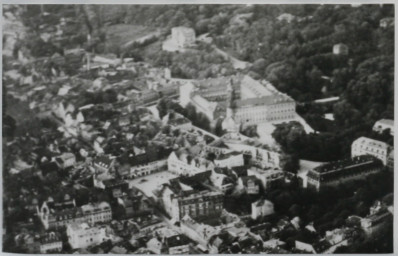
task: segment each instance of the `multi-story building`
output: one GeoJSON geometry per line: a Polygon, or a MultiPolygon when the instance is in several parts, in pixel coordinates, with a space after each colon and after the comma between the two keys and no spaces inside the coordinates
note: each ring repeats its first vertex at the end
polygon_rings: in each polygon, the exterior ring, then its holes
{"type": "Polygon", "coordinates": [[[256,201],[251,204],[251,218],[253,219],[257,219],[258,217],[270,215],[274,213],[274,207],[273,203],[267,200],[263,200],[259,199],[261,200],[256,201]]]}
{"type": "Polygon", "coordinates": [[[389,129],[391,135],[393,136],[394,134],[394,120],[388,119],[381,119],[376,122],[373,127],[373,131],[375,131],[379,133],[382,133],[384,130],[389,129]]]}
{"type": "Polygon", "coordinates": [[[212,153],[216,156],[218,156],[222,154],[227,154],[233,151],[224,143],[222,139],[218,139],[208,144],[204,145],[203,149],[203,153],[207,154],[212,153]]]}
{"type": "Polygon", "coordinates": [[[183,183],[179,180],[170,181],[170,185],[166,184],[162,188],[160,193],[163,206],[167,213],[175,220],[179,220],[186,215],[188,215],[193,218],[216,217],[221,214],[223,207],[223,194],[220,192],[215,192],[204,189],[198,191],[197,186],[195,189],[191,186],[183,183]]]}
{"type": "Polygon", "coordinates": [[[223,154],[218,155],[216,159],[214,161],[216,167],[220,167],[221,168],[226,167],[230,168],[244,165],[244,161],[243,154],[239,152],[234,151],[229,153],[223,154]]]}
{"type": "Polygon", "coordinates": [[[358,179],[362,179],[368,175],[377,172],[381,170],[383,166],[381,161],[373,156],[367,155],[357,156],[350,159],[340,160],[340,161],[328,163],[317,167],[307,173],[307,188],[313,188],[319,191],[321,189],[328,186],[336,186],[342,183],[352,180],[358,179]]]}
{"type": "Polygon", "coordinates": [[[172,28],[171,33],[172,38],[173,42],[178,46],[176,47],[183,48],[188,47],[194,44],[196,39],[195,31],[191,28],[185,27],[180,26],[182,27],[176,27],[172,28]]]}
{"type": "Polygon", "coordinates": [[[52,253],[61,252],[62,250],[62,241],[60,236],[61,235],[55,232],[51,232],[44,235],[40,238],[40,253],[44,254],[47,253],[52,253]]]}
{"type": "Polygon", "coordinates": [[[278,91],[266,81],[263,84],[246,75],[237,75],[228,78],[224,77],[208,80],[198,81],[195,85],[193,81],[180,86],[180,105],[185,106],[190,102],[196,109],[196,110],[203,113],[212,121],[217,119],[226,117],[228,109],[231,109],[231,115],[227,118],[232,119],[239,125],[249,125],[263,122],[288,120],[296,117],[295,106],[294,100],[289,96],[278,91]]]}
{"type": "Polygon", "coordinates": [[[42,204],[40,208],[37,208],[37,213],[45,229],[57,229],[62,228],[69,224],[77,224],[81,223],[88,222],[92,224],[106,222],[112,220],[112,213],[110,205],[106,202],[97,203],[84,205],[80,207],[76,207],[73,199],[73,202],[67,204],[59,203],[55,203],[52,201],[47,201],[42,204]]]}
{"type": "Polygon", "coordinates": [[[295,110],[295,102],[289,97],[281,94],[281,95],[264,96],[264,97],[239,100],[235,101],[235,111],[234,115],[236,122],[248,125],[264,122],[271,121],[278,121],[290,119],[295,118],[296,115],[295,110]]]}
{"type": "Polygon", "coordinates": [[[251,157],[251,163],[262,168],[273,167],[280,167],[280,157],[281,155],[278,149],[269,147],[265,145],[250,143],[247,141],[237,141],[229,140],[225,142],[227,146],[232,149],[242,153],[251,157]]]}
{"type": "Polygon", "coordinates": [[[154,161],[146,163],[136,165],[131,167],[129,172],[127,173],[126,177],[132,179],[149,175],[156,172],[162,171],[167,169],[167,160],[157,160],[159,161],[154,161]]]}
{"type": "Polygon", "coordinates": [[[214,169],[214,164],[207,160],[203,158],[198,157],[194,157],[184,152],[173,151],[170,155],[167,161],[168,165],[168,170],[178,175],[184,175],[191,176],[198,173],[205,171],[214,169]]]}
{"type": "Polygon", "coordinates": [[[388,157],[392,149],[392,147],[387,144],[387,143],[365,137],[360,137],[353,142],[351,148],[351,156],[353,157],[363,155],[370,155],[374,156],[382,161],[384,165],[387,165],[388,157]]]}
{"type": "Polygon", "coordinates": [[[66,231],[67,235],[69,244],[71,245],[72,249],[86,248],[89,246],[98,244],[104,242],[106,238],[105,228],[99,227],[91,227],[86,223],[79,224],[68,224],[66,231]]]}
{"type": "Polygon", "coordinates": [[[270,169],[263,169],[257,168],[251,167],[253,168],[248,169],[248,175],[250,176],[254,176],[261,181],[261,183],[264,189],[270,189],[275,187],[283,183],[284,179],[284,172],[280,170],[270,169]]]}

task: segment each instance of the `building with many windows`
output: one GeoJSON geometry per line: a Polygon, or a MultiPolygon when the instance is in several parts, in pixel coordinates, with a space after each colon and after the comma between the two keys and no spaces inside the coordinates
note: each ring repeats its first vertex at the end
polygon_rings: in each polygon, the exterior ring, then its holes
{"type": "Polygon", "coordinates": [[[62,241],[59,233],[53,232],[49,232],[51,233],[47,233],[41,237],[40,238],[40,253],[44,254],[47,253],[52,253],[61,252],[62,250],[62,241]]]}
{"type": "Polygon", "coordinates": [[[45,229],[57,229],[62,228],[70,224],[78,224],[87,222],[91,224],[108,222],[112,220],[112,211],[110,205],[106,202],[96,203],[92,203],[84,205],[80,207],[76,207],[73,199],[72,203],[68,203],[49,201],[45,201],[41,206],[37,208],[37,213],[45,229]]]}
{"type": "MultiPolygon", "coordinates": [[[[246,75],[239,74],[235,76],[215,78],[196,81],[189,81],[180,87],[180,104],[185,107],[190,102],[198,111],[203,113],[212,121],[221,118],[233,119],[237,126],[242,125],[249,125],[257,123],[272,121],[281,121],[291,119],[296,117],[295,106],[295,101],[289,96],[278,91],[267,81],[260,82],[246,75]],[[227,110],[231,113],[227,116],[227,110]]],[[[232,121],[226,121],[224,126],[233,127],[226,124],[232,121]]]]}
{"type": "Polygon", "coordinates": [[[260,180],[262,185],[264,189],[269,189],[274,188],[283,183],[284,181],[284,173],[282,170],[276,169],[262,169],[253,167],[249,169],[248,170],[248,176],[254,176],[259,180],[260,180]]]}
{"type": "Polygon", "coordinates": [[[223,193],[211,191],[204,187],[199,187],[195,184],[190,183],[180,179],[176,179],[174,180],[170,180],[170,184],[165,184],[160,192],[161,201],[166,212],[175,220],[179,220],[186,215],[188,215],[194,219],[208,217],[216,217],[221,214],[223,207],[223,193]]]}
{"type": "Polygon", "coordinates": [[[99,227],[92,227],[85,223],[79,224],[68,224],[66,231],[67,235],[69,244],[71,245],[72,249],[85,248],[89,246],[99,244],[106,241],[106,237],[105,228],[99,227]]]}
{"type": "Polygon", "coordinates": [[[230,168],[244,165],[244,161],[243,154],[239,152],[234,151],[232,152],[218,155],[216,159],[214,159],[215,166],[221,168],[226,167],[230,168]]]}
{"type": "Polygon", "coordinates": [[[353,157],[363,155],[370,155],[374,156],[382,161],[384,165],[387,165],[389,155],[393,148],[391,146],[384,142],[372,139],[365,137],[360,137],[353,142],[351,148],[351,156],[353,157]]]}
{"type": "Polygon", "coordinates": [[[358,179],[362,179],[368,175],[374,173],[379,172],[383,167],[382,162],[378,159],[370,155],[361,155],[363,156],[358,156],[348,159],[328,163],[317,167],[312,170],[308,171],[307,176],[307,187],[315,189],[319,191],[321,189],[328,186],[336,186],[345,182],[352,180],[358,179]]]}
{"type": "Polygon", "coordinates": [[[207,160],[203,158],[195,156],[195,157],[191,155],[184,151],[173,151],[170,155],[167,161],[168,165],[168,170],[178,175],[184,175],[191,176],[198,173],[205,171],[214,169],[214,164],[207,160]]]}

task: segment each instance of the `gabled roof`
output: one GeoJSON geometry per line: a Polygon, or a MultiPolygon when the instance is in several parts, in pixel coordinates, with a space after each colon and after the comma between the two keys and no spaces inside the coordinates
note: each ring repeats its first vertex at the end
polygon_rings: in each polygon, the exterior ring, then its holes
{"type": "Polygon", "coordinates": [[[113,162],[114,160],[114,159],[109,157],[109,156],[104,155],[102,156],[96,157],[93,162],[95,164],[105,168],[109,168],[113,162]]]}

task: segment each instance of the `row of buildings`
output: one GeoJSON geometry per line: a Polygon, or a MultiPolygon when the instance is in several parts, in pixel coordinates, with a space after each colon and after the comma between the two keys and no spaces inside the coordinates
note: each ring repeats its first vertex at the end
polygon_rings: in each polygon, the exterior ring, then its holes
{"type": "MultiPolygon", "coordinates": [[[[324,187],[337,185],[351,180],[363,178],[370,174],[378,172],[386,167],[392,171],[394,167],[394,150],[392,146],[384,142],[365,137],[360,137],[354,141],[351,146],[351,158],[325,164],[317,167],[311,170],[307,173],[307,187],[319,190],[324,187]]],[[[376,130],[378,132],[383,130],[379,122],[375,124],[376,130]]],[[[388,125],[388,129],[392,128],[388,125]]]]}

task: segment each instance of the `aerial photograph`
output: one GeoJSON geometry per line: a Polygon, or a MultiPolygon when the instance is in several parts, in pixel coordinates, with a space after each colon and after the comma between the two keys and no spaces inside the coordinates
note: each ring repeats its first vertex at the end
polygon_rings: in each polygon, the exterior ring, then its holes
{"type": "Polygon", "coordinates": [[[279,254],[369,254],[394,253],[394,189],[394,4],[346,4],[17,4],[2,4],[2,219],[2,252],[22,254],[279,254]]]}

